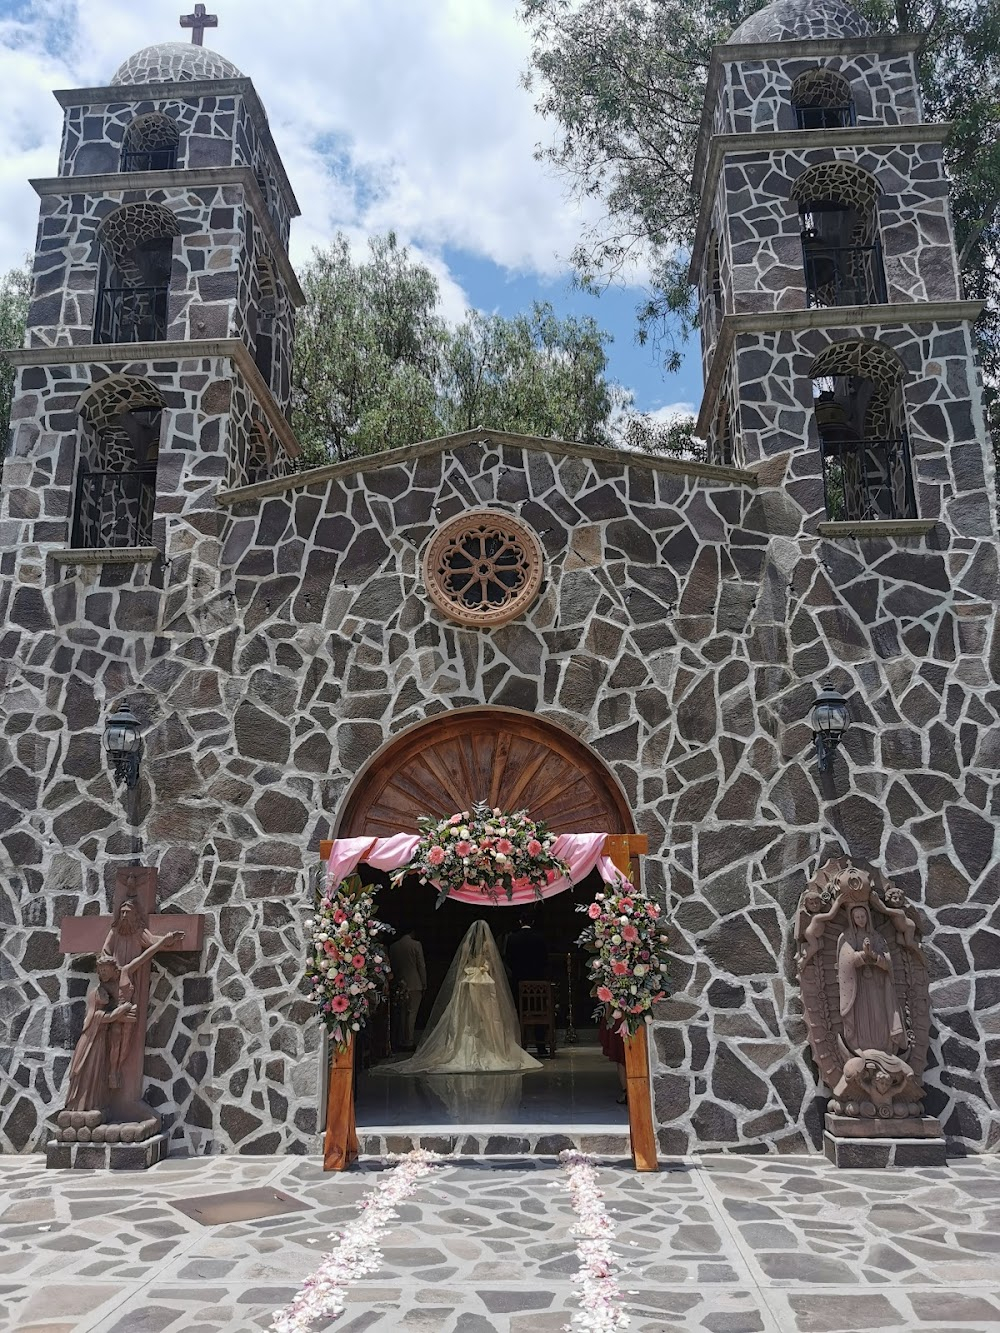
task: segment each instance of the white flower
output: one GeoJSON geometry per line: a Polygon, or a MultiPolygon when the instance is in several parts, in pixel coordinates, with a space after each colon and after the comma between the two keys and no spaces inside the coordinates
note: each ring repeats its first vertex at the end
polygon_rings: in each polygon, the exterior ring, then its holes
{"type": "Polygon", "coordinates": [[[618,934],[613,934],[611,937],[611,942],[616,945],[622,942],[621,936],[618,934]]]}
{"type": "Polygon", "coordinates": [[[638,963],[633,966],[633,974],[638,977],[645,975],[648,970],[646,964],[638,963]]]}

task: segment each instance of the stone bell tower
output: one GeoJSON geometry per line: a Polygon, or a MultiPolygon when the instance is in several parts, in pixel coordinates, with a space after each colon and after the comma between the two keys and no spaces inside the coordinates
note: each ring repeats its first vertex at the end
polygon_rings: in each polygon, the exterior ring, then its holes
{"type": "Polygon", "coordinates": [[[775,0],[743,23],[713,54],[694,172],[702,202],[690,272],[699,289],[705,394],[698,425],[714,461],[763,468],[767,482],[783,485],[780,524],[783,534],[920,536],[939,523],[967,538],[988,538],[992,532],[989,460],[971,335],[980,304],[962,299],[942,148],[949,126],[924,121],[915,69],[916,37],[875,34],[846,0],[775,0]]]}
{"type": "MultiPolygon", "coordinates": [[[[70,608],[81,565],[120,566],[112,582],[155,587],[179,582],[191,565],[211,566],[215,490],[280,474],[291,468],[299,449],[287,421],[294,308],[303,300],[287,254],[290,219],[299,212],[254,86],[231,62],[198,44],[162,43],[139,51],[124,62],[105,87],[56,92],[65,114],[57,175],[32,182],[41,200],[26,348],[10,357],[19,366],[2,490],[2,543],[16,562],[13,623],[36,629],[45,618],[41,591],[62,583],[58,606],[70,608]]],[[[158,615],[153,601],[143,598],[146,621],[158,615]]]]}

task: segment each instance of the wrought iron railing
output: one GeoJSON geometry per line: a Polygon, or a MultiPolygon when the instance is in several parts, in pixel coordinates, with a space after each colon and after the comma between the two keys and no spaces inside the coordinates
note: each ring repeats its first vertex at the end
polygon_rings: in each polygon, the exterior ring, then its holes
{"type": "Polygon", "coordinates": [[[908,440],[905,434],[893,439],[839,440],[822,439],[825,502],[828,518],[833,521],[850,521],[913,518],[917,516],[908,440]]]}
{"type": "Polygon", "coordinates": [[[831,307],[885,303],[887,298],[881,247],[878,241],[869,246],[839,247],[823,245],[804,235],[802,242],[807,302],[808,307],[831,307]]]}
{"type": "Polygon", "coordinates": [[[97,343],[118,343],[160,341],[166,338],[168,319],[168,287],[105,287],[99,293],[95,333],[97,343]]]}
{"type": "Polygon", "coordinates": [[[831,129],[852,127],[856,124],[856,112],[854,103],[833,107],[825,107],[811,106],[795,108],[798,129],[831,129]]]}
{"type": "Polygon", "coordinates": [[[175,145],[167,148],[148,150],[123,151],[121,158],[121,172],[137,172],[171,170],[176,167],[177,157],[177,149],[175,145]]]}
{"type": "Polygon", "coordinates": [[[118,472],[82,470],[77,481],[73,547],[94,549],[149,546],[151,542],[155,494],[155,467],[118,472]]]}

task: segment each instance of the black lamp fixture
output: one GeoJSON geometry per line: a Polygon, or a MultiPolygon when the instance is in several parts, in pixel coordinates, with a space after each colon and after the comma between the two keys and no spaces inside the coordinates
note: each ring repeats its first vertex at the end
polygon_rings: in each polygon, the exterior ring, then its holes
{"type": "Polygon", "coordinates": [[[138,784],[139,762],[142,745],[140,722],[126,706],[111,714],[106,724],[104,734],[104,747],[115,766],[114,776],[117,783],[124,782],[127,788],[132,789],[138,784]]]}
{"type": "Polygon", "coordinates": [[[819,772],[824,773],[829,771],[832,756],[850,723],[850,719],[846,699],[828,682],[824,682],[811,710],[812,731],[816,747],[819,772]]]}

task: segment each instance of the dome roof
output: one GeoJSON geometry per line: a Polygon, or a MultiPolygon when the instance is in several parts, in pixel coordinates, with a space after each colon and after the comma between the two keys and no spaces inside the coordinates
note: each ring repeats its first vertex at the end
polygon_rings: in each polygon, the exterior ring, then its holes
{"type": "Polygon", "coordinates": [[[111,85],[140,85],[151,83],[237,78],[242,77],[241,71],[229,61],[214,51],[193,43],[179,42],[164,42],[147,47],[133,54],[119,66],[111,80],[111,85]]]}
{"type": "Polygon", "coordinates": [[[871,30],[865,19],[845,0],[771,0],[771,2],[744,21],[730,36],[728,44],[745,43],[759,43],[790,40],[846,38],[868,35],[871,30]]]}

